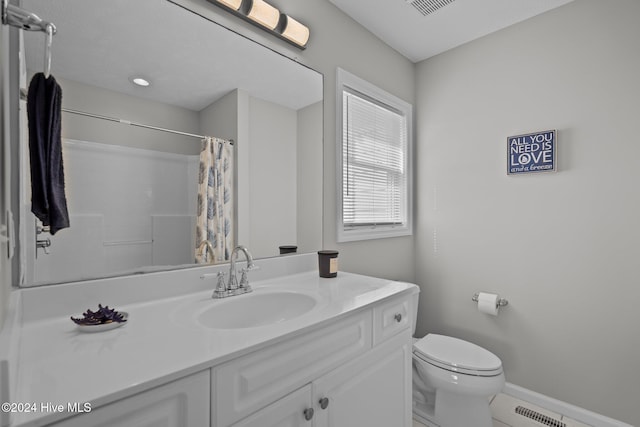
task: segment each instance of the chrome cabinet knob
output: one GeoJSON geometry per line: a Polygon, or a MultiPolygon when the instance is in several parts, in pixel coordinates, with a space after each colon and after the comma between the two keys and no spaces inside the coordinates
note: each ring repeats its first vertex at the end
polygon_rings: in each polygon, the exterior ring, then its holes
{"type": "Polygon", "coordinates": [[[319,403],[322,410],[323,408],[323,410],[327,408],[329,404],[329,399],[326,397],[325,397],[321,399],[320,398],[319,403]]]}
{"type": "Polygon", "coordinates": [[[398,323],[401,322],[402,318],[402,314],[400,313],[396,313],[398,314],[395,314],[394,318],[398,323]]]}
{"type": "Polygon", "coordinates": [[[313,417],[314,413],[314,411],[312,408],[308,408],[303,411],[303,414],[306,421],[310,421],[313,417]]]}

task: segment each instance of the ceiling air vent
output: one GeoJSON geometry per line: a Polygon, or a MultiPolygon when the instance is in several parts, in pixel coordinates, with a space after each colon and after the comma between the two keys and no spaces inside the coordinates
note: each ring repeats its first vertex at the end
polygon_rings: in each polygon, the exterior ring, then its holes
{"type": "Polygon", "coordinates": [[[540,413],[534,410],[527,408],[523,406],[517,406],[515,409],[515,413],[523,416],[533,420],[541,424],[552,427],[566,427],[566,423],[548,416],[540,413]]]}
{"type": "Polygon", "coordinates": [[[430,15],[446,5],[450,4],[456,0],[406,0],[424,16],[430,15]]]}

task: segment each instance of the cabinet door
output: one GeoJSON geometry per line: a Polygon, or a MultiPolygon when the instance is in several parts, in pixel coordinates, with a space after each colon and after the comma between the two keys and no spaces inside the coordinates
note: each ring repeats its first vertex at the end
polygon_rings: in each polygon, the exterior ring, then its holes
{"type": "Polygon", "coordinates": [[[209,426],[209,417],[210,371],[207,370],[113,403],[94,409],[89,412],[79,415],[52,425],[52,427],[193,427],[209,426]]]}
{"type": "Polygon", "coordinates": [[[356,426],[377,427],[410,427],[412,422],[411,405],[411,373],[411,342],[410,329],[406,329],[394,337],[375,347],[368,353],[335,370],[314,382],[315,427],[352,427],[356,426]]]}
{"type": "Polygon", "coordinates": [[[309,427],[312,425],[314,410],[311,406],[311,384],[304,387],[286,396],[281,399],[233,425],[232,427],[309,427]]]}

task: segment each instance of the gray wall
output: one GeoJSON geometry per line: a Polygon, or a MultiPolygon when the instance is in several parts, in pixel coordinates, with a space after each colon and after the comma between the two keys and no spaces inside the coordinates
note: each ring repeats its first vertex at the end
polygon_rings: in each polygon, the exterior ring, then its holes
{"type": "Polygon", "coordinates": [[[271,4],[310,27],[311,37],[306,50],[301,51],[242,21],[203,0],[174,0],[220,23],[324,74],[323,181],[323,245],[325,249],[339,249],[339,266],[341,270],[406,281],[414,281],[413,237],[405,237],[336,244],[336,150],[335,125],[336,105],[335,82],[336,68],[340,67],[413,104],[415,100],[415,65],[382,42],[326,0],[270,0],[271,4]]]}
{"type": "Polygon", "coordinates": [[[311,37],[306,51],[294,53],[310,66],[324,75],[324,157],[323,244],[325,249],[337,249],[339,253],[339,269],[386,278],[410,281],[414,281],[413,236],[336,244],[336,133],[335,129],[336,103],[336,68],[340,67],[411,103],[415,104],[415,65],[382,42],[326,0],[311,0],[302,2],[295,0],[272,0],[273,4],[310,27],[311,37]]]}
{"type": "Polygon", "coordinates": [[[248,243],[237,242],[248,246],[256,257],[275,256],[279,254],[278,245],[296,244],[297,216],[297,160],[297,114],[295,110],[250,96],[249,107],[249,179],[250,209],[252,213],[250,220],[251,239],[248,243]]]}
{"type": "Polygon", "coordinates": [[[210,105],[199,112],[199,131],[204,135],[212,135],[224,139],[230,139],[237,140],[238,136],[238,125],[239,121],[238,114],[238,99],[242,96],[249,96],[242,91],[237,90],[233,90],[210,105]]]}
{"type": "Polygon", "coordinates": [[[422,288],[418,332],[439,332],[470,340],[495,352],[504,362],[507,381],[535,391],[639,426],[640,371],[635,367],[640,359],[640,289],[638,282],[640,200],[637,187],[640,175],[635,163],[640,156],[637,123],[640,112],[640,56],[638,52],[640,4],[637,0],[581,0],[422,62],[417,67],[417,189],[416,278],[422,288]],[[546,129],[558,129],[558,172],[524,176],[506,176],[506,137],[546,129]],[[470,299],[475,291],[497,292],[510,302],[497,318],[478,313],[470,299]]]}
{"type": "Polygon", "coordinates": [[[318,242],[322,242],[322,229],[317,225],[322,223],[322,179],[316,179],[323,174],[323,163],[317,159],[322,159],[323,148],[322,143],[322,114],[323,102],[318,102],[298,110],[297,145],[297,243],[299,253],[306,253],[318,250],[318,242]],[[320,195],[320,197],[309,197],[309,195],[320,195]]]}

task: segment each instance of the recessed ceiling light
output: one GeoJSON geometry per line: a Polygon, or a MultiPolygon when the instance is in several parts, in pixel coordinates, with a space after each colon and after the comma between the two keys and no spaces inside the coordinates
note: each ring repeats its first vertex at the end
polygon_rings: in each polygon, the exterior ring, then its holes
{"type": "Polygon", "coordinates": [[[151,83],[147,80],[141,77],[133,77],[129,80],[131,80],[131,82],[139,86],[146,87],[150,86],[151,83]]]}

